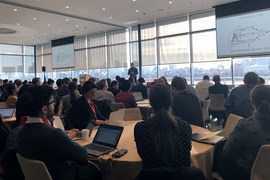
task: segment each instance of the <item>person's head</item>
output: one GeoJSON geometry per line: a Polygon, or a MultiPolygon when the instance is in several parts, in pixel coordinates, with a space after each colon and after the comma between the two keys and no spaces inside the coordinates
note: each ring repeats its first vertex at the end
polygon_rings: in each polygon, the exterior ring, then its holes
{"type": "Polygon", "coordinates": [[[162,76],[161,77],[164,81],[165,84],[169,84],[166,78],[167,77],[162,76]]]}
{"type": "Polygon", "coordinates": [[[180,77],[175,77],[172,79],[172,83],[171,84],[175,94],[181,93],[179,92],[186,89],[186,83],[184,79],[180,77]]]}
{"type": "Polygon", "coordinates": [[[119,83],[115,80],[111,82],[111,88],[118,89],[119,87],[119,83]]]}
{"type": "Polygon", "coordinates": [[[128,80],[124,80],[121,85],[121,90],[124,91],[129,91],[131,88],[131,82],[128,80]]]}
{"type": "Polygon", "coordinates": [[[259,119],[263,124],[265,126],[268,128],[270,127],[270,87],[268,86],[262,85],[258,85],[254,87],[251,92],[251,103],[254,107],[255,109],[254,113],[255,117],[259,119]]]}
{"type": "Polygon", "coordinates": [[[82,93],[85,98],[85,99],[89,100],[92,99],[97,91],[97,85],[92,81],[86,81],[82,87],[82,93]]]}
{"type": "Polygon", "coordinates": [[[54,110],[54,114],[55,116],[59,116],[61,114],[63,107],[63,105],[61,97],[57,95],[54,96],[55,101],[54,110]]]}
{"type": "Polygon", "coordinates": [[[249,72],[245,74],[244,79],[245,80],[243,80],[246,85],[254,86],[258,84],[259,82],[259,78],[257,74],[253,72],[249,72]]]}
{"type": "Polygon", "coordinates": [[[149,119],[150,125],[150,133],[154,143],[155,152],[162,160],[167,166],[174,166],[176,162],[177,151],[181,148],[179,139],[179,135],[177,123],[175,119],[169,112],[170,107],[172,102],[172,96],[171,89],[167,85],[159,83],[160,84],[156,84],[150,89],[149,96],[150,105],[151,105],[154,111],[154,115],[149,119]]]}
{"type": "Polygon", "coordinates": [[[26,112],[30,117],[34,117],[45,118],[49,120],[54,116],[54,110],[55,100],[53,96],[53,89],[47,86],[30,86],[27,93],[24,97],[23,95],[24,100],[23,101],[22,100],[24,109],[26,112]]]}
{"type": "Polygon", "coordinates": [[[68,90],[71,92],[75,92],[73,91],[77,90],[78,87],[76,82],[73,81],[68,84],[68,90]]]}
{"type": "Polygon", "coordinates": [[[56,82],[57,87],[60,88],[62,85],[62,79],[57,79],[56,82]]]}
{"type": "Polygon", "coordinates": [[[88,81],[91,81],[95,83],[96,85],[98,82],[97,78],[93,77],[91,77],[91,79],[90,77],[88,81]]]}
{"type": "Polygon", "coordinates": [[[36,77],[32,79],[32,84],[35,85],[41,86],[42,84],[41,80],[39,79],[41,78],[36,77]]]}
{"type": "Polygon", "coordinates": [[[28,90],[31,85],[30,84],[26,84],[22,86],[19,90],[17,95],[18,97],[22,94],[28,91],[28,90]]]}
{"type": "Polygon", "coordinates": [[[160,83],[164,84],[165,82],[163,78],[158,78],[156,81],[156,83],[160,83]]]}
{"type": "Polygon", "coordinates": [[[131,67],[134,67],[134,63],[132,61],[130,64],[131,67]]]}
{"type": "Polygon", "coordinates": [[[118,74],[115,78],[117,82],[118,81],[119,83],[120,79],[120,76],[118,74]]]}
{"type": "Polygon", "coordinates": [[[10,95],[14,95],[18,92],[18,88],[16,84],[10,83],[8,84],[7,85],[6,89],[7,93],[8,97],[10,95]]]}
{"type": "Polygon", "coordinates": [[[207,80],[210,81],[210,79],[208,75],[204,75],[203,80],[207,80]]]}
{"type": "Polygon", "coordinates": [[[62,85],[69,85],[67,84],[71,81],[70,80],[69,78],[64,78],[62,81],[62,85]]]}
{"type": "Polygon", "coordinates": [[[182,78],[185,82],[187,86],[187,80],[183,77],[182,78]]]}
{"type": "Polygon", "coordinates": [[[111,86],[111,80],[112,82],[111,78],[106,78],[106,80],[109,88],[110,84],[111,86]]]}
{"type": "Polygon", "coordinates": [[[74,78],[71,80],[77,84],[78,83],[78,79],[76,78],[74,78]]]}
{"type": "Polygon", "coordinates": [[[99,81],[98,86],[98,90],[105,90],[109,87],[108,86],[106,79],[103,79],[99,81]]]}
{"type": "Polygon", "coordinates": [[[6,80],[3,80],[3,84],[7,84],[8,83],[8,79],[4,79],[6,80]]]}
{"type": "Polygon", "coordinates": [[[138,80],[139,83],[142,84],[145,82],[144,78],[142,77],[141,76],[138,80]]]}
{"type": "Polygon", "coordinates": [[[23,83],[23,85],[29,84],[27,80],[24,80],[23,83]]]}
{"type": "Polygon", "coordinates": [[[54,80],[50,78],[48,80],[48,84],[46,84],[50,87],[53,87],[54,83],[54,80]]]}
{"type": "Polygon", "coordinates": [[[213,80],[215,83],[219,83],[221,80],[219,75],[215,75],[213,76],[213,80]]]}
{"type": "Polygon", "coordinates": [[[265,81],[264,78],[260,77],[259,78],[260,84],[265,85],[265,81]]]}
{"type": "Polygon", "coordinates": [[[19,79],[17,79],[16,83],[13,83],[17,85],[18,89],[20,89],[22,85],[22,81],[19,79]]]}

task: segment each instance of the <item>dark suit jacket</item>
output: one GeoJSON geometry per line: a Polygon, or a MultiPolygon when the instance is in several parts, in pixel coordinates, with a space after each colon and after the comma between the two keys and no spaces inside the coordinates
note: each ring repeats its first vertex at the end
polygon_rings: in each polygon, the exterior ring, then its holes
{"type": "Polygon", "coordinates": [[[58,96],[62,97],[68,94],[69,94],[68,86],[66,85],[64,85],[62,86],[56,90],[58,92],[58,96]]]}
{"type": "Polygon", "coordinates": [[[215,85],[211,86],[208,88],[209,94],[223,94],[225,98],[226,99],[229,93],[229,90],[227,85],[224,85],[219,83],[215,83],[215,85]]]}
{"type": "Polygon", "coordinates": [[[101,115],[96,105],[95,106],[97,117],[94,116],[94,114],[89,105],[84,97],[85,96],[82,96],[74,102],[71,109],[69,117],[69,121],[71,124],[73,128],[81,129],[85,129],[89,123],[93,123],[91,124],[95,125],[95,120],[97,119],[102,120],[106,120],[106,118],[101,115]]]}
{"type": "Polygon", "coordinates": [[[148,97],[147,92],[147,87],[142,84],[137,84],[139,85],[134,86],[133,91],[136,92],[141,92],[144,99],[146,99],[148,97]]]}
{"type": "Polygon", "coordinates": [[[172,110],[173,110],[174,115],[179,117],[183,120],[188,122],[189,124],[196,125],[202,127],[203,127],[203,122],[201,105],[198,97],[192,93],[191,93],[183,92],[185,93],[180,93],[173,96],[172,110]]]}

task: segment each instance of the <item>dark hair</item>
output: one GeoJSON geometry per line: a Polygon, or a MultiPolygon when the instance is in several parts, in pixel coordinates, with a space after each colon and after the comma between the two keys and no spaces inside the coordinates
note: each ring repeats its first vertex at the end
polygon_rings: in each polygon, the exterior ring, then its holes
{"type": "Polygon", "coordinates": [[[263,85],[265,84],[265,80],[261,77],[259,77],[260,84],[264,84],[263,85]]]}
{"type": "Polygon", "coordinates": [[[22,105],[24,108],[27,114],[31,117],[37,117],[41,108],[47,104],[53,96],[53,89],[47,86],[31,86],[28,90],[27,94],[24,97],[23,95],[24,99],[22,102],[22,105]]]}
{"type": "Polygon", "coordinates": [[[18,97],[24,93],[28,91],[28,90],[31,85],[27,84],[26,84],[22,86],[19,90],[17,95],[18,97]]]}
{"type": "Polygon", "coordinates": [[[8,83],[8,79],[6,79],[4,80],[3,81],[4,84],[8,83]]]}
{"type": "Polygon", "coordinates": [[[165,78],[167,77],[162,76],[161,77],[164,81],[165,84],[170,87],[172,85],[169,84],[167,79],[165,78]]]}
{"type": "Polygon", "coordinates": [[[261,122],[262,122],[264,128],[269,128],[270,126],[270,87],[263,85],[258,85],[254,88],[252,89],[251,94],[251,99],[255,107],[254,116],[261,122]]]}
{"type": "Polygon", "coordinates": [[[37,84],[40,80],[40,78],[36,77],[32,79],[32,83],[33,85],[37,85],[37,84]]]}
{"type": "Polygon", "coordinates": [[[71,105],[76,99],[76,97],[75,92],[78,88],[77,84],[75,84],[77,83],[73,81],[68,84],[68,88],[71,99],[71,105]]]}
{"type": "Polygon", "coordinates": [[[8,96],[13,95],[14,95],[13,89],[14,91],[15,89],[15,84],[11,83],[7,84],[7,86],[5,90],[6,92],[4,94],[4,99],[7,100],[8,96]]]}
{"type": "Polygon", "coordinates": [[[70,79],[68,78],[64,78],[62,81],[63,86],[64,85],[68,85],[68,84],[70,81],[70,79]]]}
{"type": "Polygon", "coordinates": [[[59,96],[57,95],[54,97],[55,101],[54,110],[54,114],[57,114],[59,107],[59,106],[62,102],[62,98],[59,96]]]}
{"type": "Polygon", "coordinates": [[[154,144],[156,155],[161,158],[161,159],[166,165],[171,167],[176,165],[176,157],[180,142],[178,128],[178,124],[174,117],[169,112],[170,107],[172,102],[172,95],[171,90],[168,86],[164,84],[158,83],[153,86],[150,90],[149,97],[150,103],[154,111],[154,115],[149,119],[150,125],[150,133],[154,144]]]}
{"type": "Polygon", "coordinates": [[[118,74],[115,78],[117,82],[118,81],[119,83],[120,79],[120,76],[118,74]]]}
{"type": "Polygon", "coordinates": [[[203,80],[210,80],[209,76],[208,75],[204,75],[203,80]]]}
{"type": "Polygon", "coordinates": [[[55,81],[53,79],[49,78],[48,80],[48,84],[53,84],[55,81]]]}
{"type": "Polygon", "coordinates": [[[98,90],[99,90],[105,87],[107,81],[105,80],[107,79],[103,79],[99,81],[98,86],[98,90]]]}
{"type": "Polygon", "coordinates": [[[29,83],[27,82],[29,81],[25,80],[23,81],[23,85],[25,85],[29,83]]]}
{"type": "Polygon", "coordinates": [[[221,80],[219,75],[214,75],[213,77],[213,81],[216,82],[222,81],[221,80]]]}
{"type": "Polygon", "coordinates": [[[245,74],[244,79],[244,83],[248,85],[253,85],[254,86],[258,84],[258,82],[259,78],[257,74],[253,72],[247,72],[249,73],[245,74]]]}
{"type": "Polygon", "coordinates": [[[22,81],[19,79],[17,79],[16,83],[15,83],[18,87],[22,85],[22,81]]]}
{"type": "Polygon", "coordinates": [[[138,79],[139,83],[144,83],[145,81],[143,77],[141,77],[138,79]]]}
{"type": "Polygon", "coordinates": [[[186,85],[187,85],[184,79],[180,77],[174,77],[172,80],[172,84],[171,82],[172,87],[178,90],[182,90],[186,89],[186,85]]]}
{"type": "Polygon", "coordinates": [[[118,82],[115,80],[114,79],[111,83],[110,87],[112,87],[116,85],[117,85],[118,82]]]}
{"type": "Polygon", "coordinates": [[[112,81],[111,78],[106,78],[106,80],[109,87],[112,81]]]}
{"type": "Polygon", "coordinates": [[[78,83],[78,79],[77,78],[73,78],[72,81],[76,83],[78,83]]]}
{"type": "Polygon", "coordinates": [[[90,91],[91,89],[96,88],[97,88],[97,86],[94,82],[90,80],[91,81],[86,81],[82,87],[82,94],[83,94],[90,91]]]}
{"type": "Polygon", "coordinates": [[[131,87],[131,82],[128,80],[124,80],[121,85],[121,90],[124,91],[128,91],[131,87]]]}
{"type": "Polygon", "coordinates": [[[58,88],[61,87],[62,83],[62,79],[57,79],[56,82],[56,86],[57,84],[58,88]]]}

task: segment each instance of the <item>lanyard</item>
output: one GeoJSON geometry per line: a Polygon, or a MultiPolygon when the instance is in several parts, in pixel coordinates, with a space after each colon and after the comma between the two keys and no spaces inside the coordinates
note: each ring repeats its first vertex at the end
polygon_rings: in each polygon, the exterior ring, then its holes
{"type": "Polygon", "coordinates": [[[96,115],[96,110],[94,104],[95,103],[91,100],[90,99],[89,105],[96,119],[97,116],[96,115]]]}

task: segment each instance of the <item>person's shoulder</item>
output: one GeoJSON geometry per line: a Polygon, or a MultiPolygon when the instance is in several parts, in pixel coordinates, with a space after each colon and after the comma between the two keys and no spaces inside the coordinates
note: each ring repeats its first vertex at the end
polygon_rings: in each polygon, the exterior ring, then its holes
{"type": "Polygon", "coordinates": [[[183,128],[186,129],[186,128],[191,129],[191,127],[189,123],[185,121],[178,117],[175,117],[177,122],[179,126],[183,129],[183,128]]]}
{"type": "Polygon", "coordinates": [[[136,124],[134,128],[136,130],[142,130],[147,128],[148,126],[149,128],[149,122],[146,120],[142,120],[144,121],[141,121],[137,123],[136,124]]]}

